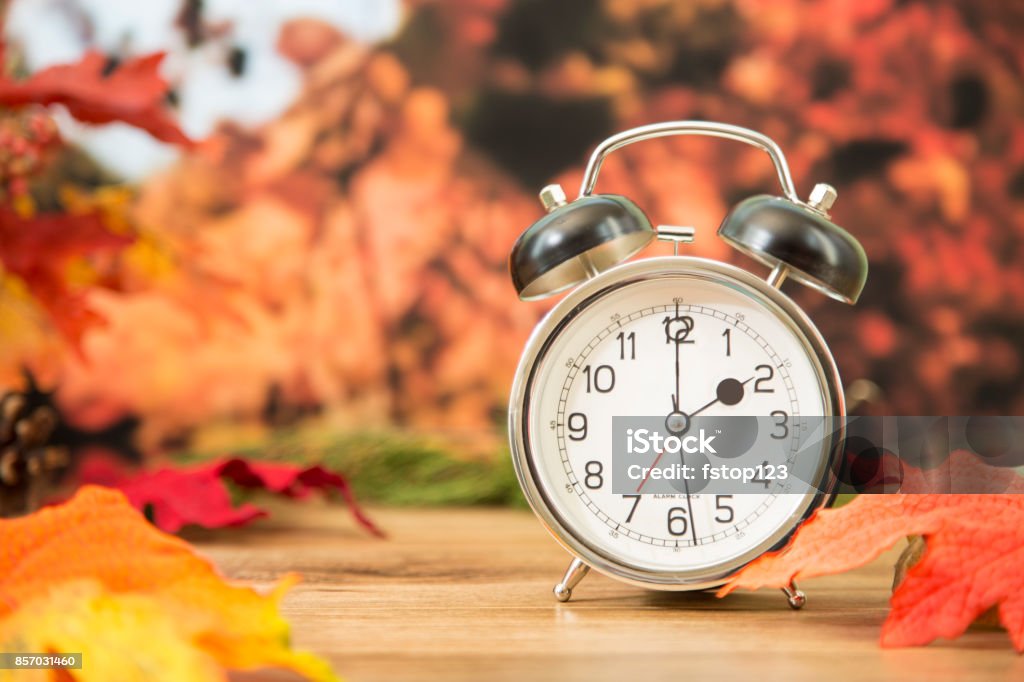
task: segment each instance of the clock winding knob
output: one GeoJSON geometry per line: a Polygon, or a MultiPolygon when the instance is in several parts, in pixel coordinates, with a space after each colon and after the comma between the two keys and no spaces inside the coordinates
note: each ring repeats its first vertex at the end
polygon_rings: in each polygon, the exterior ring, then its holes
{"type": "Polygon", "coordinates": [[[547,212],[551,212],[557,208],[566,204],[566,194],[560,185],[556,184],[552,184],[544,187],[539,194],[539,198],[543,206],[547,212]]]}
{"type": "Polygon", "coordinates": [[[808,205],[827,216],[830,210],[838,197],[838,194],[834,187],[825,183],[818,183],[814,187],[809,196],[808,205]]]}

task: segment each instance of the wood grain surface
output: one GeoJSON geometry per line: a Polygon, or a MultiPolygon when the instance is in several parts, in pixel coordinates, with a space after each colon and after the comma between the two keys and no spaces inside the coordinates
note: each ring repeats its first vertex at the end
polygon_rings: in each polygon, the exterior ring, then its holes
{"type": "MultiPolygon", "coordinates": [[[[230,577],[265,585],[289,570],[301,573],[305,581],[284,600],[283,611],[292,623],[295,645],[327,657],[347,680],[618,680],[842,680],[907,679],[948,680],[1024,680],[1024,658],[1015,655],[1003,630],[974,628],[959,640],[914,649],[886,650],[878,646],[879,627],[886,616],[895,550],[860,571],[801,583],[809,599],[802,612],[791,611],[778,591],[736,594],[721,600],[709,594],[660,593],[629,587],[592,572],[577,589],[572,602],[559,605],[550,593],[570,559],[529,512],[503,509],[415,510],[376,509],[373,515],[391,534],[388,540],[377,540],[355,529],[344,508],[313,504],[276,507],[273,518],[246,529],[189,534],[189,538],[230,577]]],[[[236,677],[247,682],[295,679],[272,672],[236,677]]]]}

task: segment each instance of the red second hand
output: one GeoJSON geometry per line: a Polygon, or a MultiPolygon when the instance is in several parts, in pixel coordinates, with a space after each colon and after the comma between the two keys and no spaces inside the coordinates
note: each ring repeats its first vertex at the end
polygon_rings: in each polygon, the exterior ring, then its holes
{"type": "Polygon", "coordinates": [[[650,476],[653,469],[657,467],[657,465],[664,453],[664,451],[660,451],[651,466],[643,480],[636,490],[637,493],[640,493],[650,476]]]}

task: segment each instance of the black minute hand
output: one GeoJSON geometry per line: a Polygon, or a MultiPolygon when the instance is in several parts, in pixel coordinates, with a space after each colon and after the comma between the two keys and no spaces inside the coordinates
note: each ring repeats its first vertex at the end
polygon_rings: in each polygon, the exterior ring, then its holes
{"type": "Polygon", "coordinates": [[[686,343],[693,343],[687,339],[692,327],[693,323],[691,318],[680,315],[679,304],[676,302],[674,316],[664,318],[663,322],[665,326],[666,342],[674,344],[675,375],[675,391],[672,396],[672,412],[679,412],[681,388],[681,346],[686,343]]]}
{"type": "MultiPolygon", "coordinates": [[[[692,329],[692,319],[680,316],[679,304],[675,303],[675,317],[666,317],[664,321],[666,336],[666,342],[674,344],[675,375],[675,391],[671,397],[672,409],[666,421],[669,430],[680,435],[689,429],[690,417],[679,410],[681,390],[681,346],[688,342],[687,337],[692,329]],[[676,329],[672,330],[673,322],[679,325],[676,329]]],[[[694,547],[698,544],[691,495],[689,489],[688,480],[684,475],[683,480],[687,506],[688,523],[694,547]]],[[[680,463],[686,472],[685,452],[680,448],[680,463]]]]}

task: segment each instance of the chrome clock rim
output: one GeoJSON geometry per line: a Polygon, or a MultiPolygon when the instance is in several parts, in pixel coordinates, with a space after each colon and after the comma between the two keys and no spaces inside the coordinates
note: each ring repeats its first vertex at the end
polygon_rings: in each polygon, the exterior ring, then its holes
{"type": "Polygon", "coordinates": [[[841,418],[846,414],[839,375],[833,358],[820,334],[803,310],[784,294],[754,275],[733,265],[689,256],[647,258],[616,266],[585,282],[558,303],[539,323],[528,340],[514,378],[509,409],[509,428],[512,459],[520,485],[531,508],[555,539],[572,554],[594,569],[626,583],[660,590],[701,590],[718,586],[756,557],[785,545],[800,524],[834,497],[836,463],[845,434],[842,420],[834,430],[819,491],[791,526],[784,525],[760,544],[736,558],[707,569],[680,571],[656,571],[632,565],[592,546],[563,520],[544,494],[533,466],[529,430],[529,393],[537,367],[550,343],[573,318],[590,304],[615,290],[641,281],[673,277],[697,277],[729,286],[738,284],[750,290],[788,326],[808,352],[822,388],[826,414],[841,418]]]}

